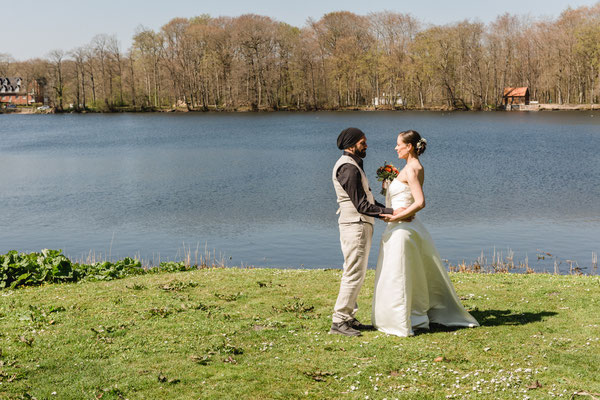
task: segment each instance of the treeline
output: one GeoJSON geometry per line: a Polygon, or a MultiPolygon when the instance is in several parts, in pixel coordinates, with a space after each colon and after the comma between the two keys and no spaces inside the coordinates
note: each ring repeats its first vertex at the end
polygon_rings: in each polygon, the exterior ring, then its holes
{"type": "Polygon", "coordinates": [[[180,108],[194,110],[258,110],[305,109],[310,110],[373,107],[377,98],[378,107],[468,109],[492,109],[501,104],[503,87],[528,86],[533,99],[543,103],[598,104],[600,60],[600,2],[594,6],[565,10],[557,19],[541,20],[506,14],[487,24],[467,20],[443,26],[427,25],[406,14],[383,12],[362,16],[343,11],[326,14],[319,20],[309,19],[305,27],[299,28],[262,16],[250,14],[234,18],[205,16],[173,19],[157,31],[139,27],[130,49],[123,50],[114,36],[99,34],[88,44],[70,51],[54,50],[46,58],[17,62],[4,55],[0,61],[0,76],[20,76],[27,80],[36,79],[45,85],[47,95],[56,109],[97,110],[180,108]]]}

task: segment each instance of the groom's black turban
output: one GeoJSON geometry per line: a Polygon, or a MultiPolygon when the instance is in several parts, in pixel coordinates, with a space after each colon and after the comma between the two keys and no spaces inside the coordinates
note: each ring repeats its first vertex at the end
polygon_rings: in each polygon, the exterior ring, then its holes
{"type": "Polygon", "coordinates": [[[360,129],[351,127],[342,131],[338,137],[337,141],[337,145],[340,150],[346,149],[352,146],[358,142],[365,135],[360,129]]]}

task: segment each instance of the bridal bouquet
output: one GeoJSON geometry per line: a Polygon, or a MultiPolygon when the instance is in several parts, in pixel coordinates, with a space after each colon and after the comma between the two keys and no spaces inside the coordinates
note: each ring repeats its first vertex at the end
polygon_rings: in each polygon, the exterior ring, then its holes
{"type": "MultiPolygon", "coordinates": [[[[377,173],[378,181],[386,181],[390,183],[398,176],[399,172],[392,164],[387,164],[387,160],[382,167],[377,168],[377,173]]],[[[381,195],[385,195],[385,189],[381,189],[381,195]]]]}

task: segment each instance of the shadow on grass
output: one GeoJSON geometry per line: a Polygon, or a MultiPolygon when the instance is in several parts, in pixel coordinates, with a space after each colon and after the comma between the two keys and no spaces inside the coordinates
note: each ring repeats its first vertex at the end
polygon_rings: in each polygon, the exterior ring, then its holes
{"type": "MultiPolygon", "coordinates": [[[[469,312],[479,323],[482,326],[520,325],[524,325],[529,323],[542,321],[544,318],[553,316],[558,314],[556,312],[544,311],[535,313],[531,312],[515,313],[510,310],[474,310],[469,312]]],[[[465,327],[452,327],[434,323],[430,323],[429,329],[415,329],[415,335],[439,332],[452,332],[461,329],[469,329],[465,327]]]]}
{"type": "Polygon", "coordinates": [[[519,325],[524,325],[529,323],[542,321],[544,318],[553,316],[558,314],[555,312],[549,311],[516,313],[510,310],[474,310],[469,313],[479,322],[481,326],[519,325]]]}

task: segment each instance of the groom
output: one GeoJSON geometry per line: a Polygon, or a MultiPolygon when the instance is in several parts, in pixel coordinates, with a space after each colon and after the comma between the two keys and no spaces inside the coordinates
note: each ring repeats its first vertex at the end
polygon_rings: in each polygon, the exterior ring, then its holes
{"type": "Polygon", "coordinates": [[[360,323],[354,316],[358,309],[357,298],[365,277],[367,265],[372,239],[374,218],[382,214],[394,214],[393,209],[387,208],[375,200],[371,192],[367,178],[363,170],[363,159],[366,155],[367,146],[365,134],[359,129],[350,127],[342,131],[337,140],[337,147],[344,152],[334,166],[332,174],[333,185],[337,196],[339,219],[340,242],[344,259],[343,271],[339,294],[334,309],[331,328],[329,333],[350,336],[361,336],[360,330],[369,327],[360,323]]]}

